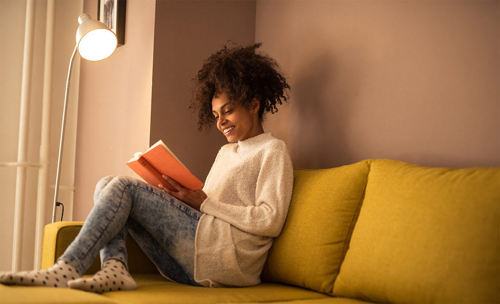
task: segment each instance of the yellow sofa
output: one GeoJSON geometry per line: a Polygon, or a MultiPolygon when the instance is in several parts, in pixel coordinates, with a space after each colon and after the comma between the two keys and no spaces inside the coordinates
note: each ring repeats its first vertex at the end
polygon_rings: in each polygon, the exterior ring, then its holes
{"type": "MultiPolygon", "coordinates": [[[[76,290],[44,287],[0,286],[0,303],[278,303],[316,304],[329,303],[500,303],[500,168],[473,168],[461,169],[425,167],[394,160],[375,159],[362,161],[337,168],[314,170],[296,170],[292,202],[283,232],[275,241],[262,275],[263,284],[245,288],[209,288],[188,286],[167,281],[161,277],[132,240],[128,243],[130,269],[138,283],[138,289],[133,291],[108,292],[100,295],[76,290]]],[[[81,222],[60,222],[45,226],[42,267],[51,266],[79,231],[81,222]]],[[[93,272],[98,266],[97,260],[89,272],[93,272]]]]}

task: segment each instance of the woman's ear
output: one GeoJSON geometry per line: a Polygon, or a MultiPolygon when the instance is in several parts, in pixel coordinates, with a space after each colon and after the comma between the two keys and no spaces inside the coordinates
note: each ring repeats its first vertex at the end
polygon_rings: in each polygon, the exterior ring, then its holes
{"type": "Polygon", "coordinates": [[[250,107],[251,112],[255,113],[259,113],[258,112],[260,108],[260,104],[259,99],[258,101],[255,97],[251,102],[250,107]]]}

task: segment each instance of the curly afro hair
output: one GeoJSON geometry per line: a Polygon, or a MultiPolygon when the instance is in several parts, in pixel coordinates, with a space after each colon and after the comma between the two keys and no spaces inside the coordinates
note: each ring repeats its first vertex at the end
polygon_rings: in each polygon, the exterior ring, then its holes
{"type": "Polygon", "coordinates": [[[258,43],[244,47],[240,46],[230,47],[226,46],[209,57],[198,72],[196,81],[197,85],[195,99],[190,107],[198,110],[198,127],[201,131],[204,127],[210,127],[216,121],[212,113],[212,98],[222,93],[226,93],[231,101],[237,102],[244,106],[248,107],[253,100],[257,99],[260,104],[258,115],[260,121],[262,121],[264,112],[274,113],[278,111],[277,106],[288,100],[287,91],[290,87],[285,78],[278,71],[278,64],[271,58],[255,52],[262,45],[258,43]]]}

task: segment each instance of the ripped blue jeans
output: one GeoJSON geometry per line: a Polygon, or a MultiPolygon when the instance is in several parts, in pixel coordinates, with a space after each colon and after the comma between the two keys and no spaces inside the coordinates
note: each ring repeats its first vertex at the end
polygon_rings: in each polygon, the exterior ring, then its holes
{"type": "Polygon", "coordinates": [[[99,252],[102,262],[111,258],[119,260],[127,267],[127,251],[124,243],[128,232],[148,257],[156,266],[162,275],[174,281],[187,284],[198,285],[194,280],[194,243],[196,230],[201,213],[174,197],[140,180],[129,177],[115,177],[109,176],[101,179],[96,186],[94,197],[94,206],[78,235],[60,258],[71,263],[81,275],[88,269],[99,252]]]}

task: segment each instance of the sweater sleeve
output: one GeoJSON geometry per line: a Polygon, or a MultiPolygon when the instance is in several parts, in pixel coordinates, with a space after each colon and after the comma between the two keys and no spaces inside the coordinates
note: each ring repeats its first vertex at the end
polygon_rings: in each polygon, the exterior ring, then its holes
{"type": "Polygon", "coordinates": [[[224,221],[234,226],[243,231],[256,235],[270,237],[277,237],[280,233],[286,218],[291,197],[293,182],[293,170],[290,158],[284,144],[280,149],[276,150],[272,149],[264,155],[260,165],[260,169],[255,186],[255,202],[247,202],[244,206],[231,204],[230,202],[216,201],[209,197],[205,200],[201,206],[201,211],[224,221]]]}

